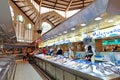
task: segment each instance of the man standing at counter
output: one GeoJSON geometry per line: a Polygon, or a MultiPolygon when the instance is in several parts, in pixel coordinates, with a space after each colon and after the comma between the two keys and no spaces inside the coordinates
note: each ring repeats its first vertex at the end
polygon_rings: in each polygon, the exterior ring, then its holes
{"type": "Polygon", "coordinates": [[[92,46],[90,44],[87,48],[87,50],[85,58],[86,60],[91,61],[91,57],[93,56],[92,46]]]}
{"type": "Polygon", "coordinates": [[[56,55],[62,55],[63,53],[62,49],[59,47],[58,47],[56,55]]]}
{"type": "Polygon", "coordinates": [[[73,59],[72,60],[75,58],[74,51],[74,47],[72,45],[69,49],[69,59],[73,59]]]}

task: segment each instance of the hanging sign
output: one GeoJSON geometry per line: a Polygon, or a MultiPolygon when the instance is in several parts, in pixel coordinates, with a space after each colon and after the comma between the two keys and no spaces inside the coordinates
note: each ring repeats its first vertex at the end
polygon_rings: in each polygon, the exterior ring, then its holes
{"type": "Polygon", "coordinates": [[[120,25],[118,25],[110,28],[99,30],[93,32],[93,38],[102,38],[109,37],[116,36],[120,35],[120,25]]]}

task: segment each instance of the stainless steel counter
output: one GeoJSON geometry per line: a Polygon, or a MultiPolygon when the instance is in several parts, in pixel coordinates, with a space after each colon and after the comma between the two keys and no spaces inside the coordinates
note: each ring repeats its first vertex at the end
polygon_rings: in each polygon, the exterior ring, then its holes
{"type": "MultiPolygon", "coordinates": [[[[102,73],[99,72],[96,68],[96,66],[92,65],[92,68],[91,66],[87,68],[79,68],[75,66],[79,66],[77,65],[74,66],[76,67],[73,66],[74,64],[69,65],[69,62],[66,62],[66,63],[53,60],[48,57],[47,58],[45,57],[34,56],[34,61],[35,59],[36,65],[37,65],[45,72],[54,79],[57,80],[106,80],[113,79],[113,77],[112,78],[111,75],[115,75],[114,73],[107,73],[107,75],[104,73],[105,71],[102,73]]],[[[114,76],[115,79],[117,76],[117,78],[120,77],[117,73],[116,76],[114,76]]],[[[87,64],[84,64],[84,65],[82,63],[82,67],[87,64]]],[[[100,64],[99,66],[101,66],[100,64]]]]}
{"type": "Polygon", "coordinates": [[[13,56],[0,56],[0,80],[12,80],[12,77],[11,77],[14,70],[13,71],[15,63],[14,58],[13,56]]]}

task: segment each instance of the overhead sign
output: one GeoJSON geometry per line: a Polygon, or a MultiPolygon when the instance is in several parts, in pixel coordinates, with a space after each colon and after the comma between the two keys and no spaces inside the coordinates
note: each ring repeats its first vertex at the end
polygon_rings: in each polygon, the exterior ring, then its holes
{"type": "Polygon", "coordinates": [[[119,25],[105,29],[94,31],[92,36],[94,37],[92,38],[102,38],[109,37],[116,36],[120,35],[120,25],[119,25]]]}

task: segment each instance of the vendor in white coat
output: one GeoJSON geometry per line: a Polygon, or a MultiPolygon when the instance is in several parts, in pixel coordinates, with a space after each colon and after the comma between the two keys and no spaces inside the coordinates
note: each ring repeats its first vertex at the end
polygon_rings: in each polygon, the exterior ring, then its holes
{"type": "Polygon", "coordinates": [[[73,46],[69,48],[69,59],[73,60],[75,57],[74,51],[74,47],[73,46]]]}

